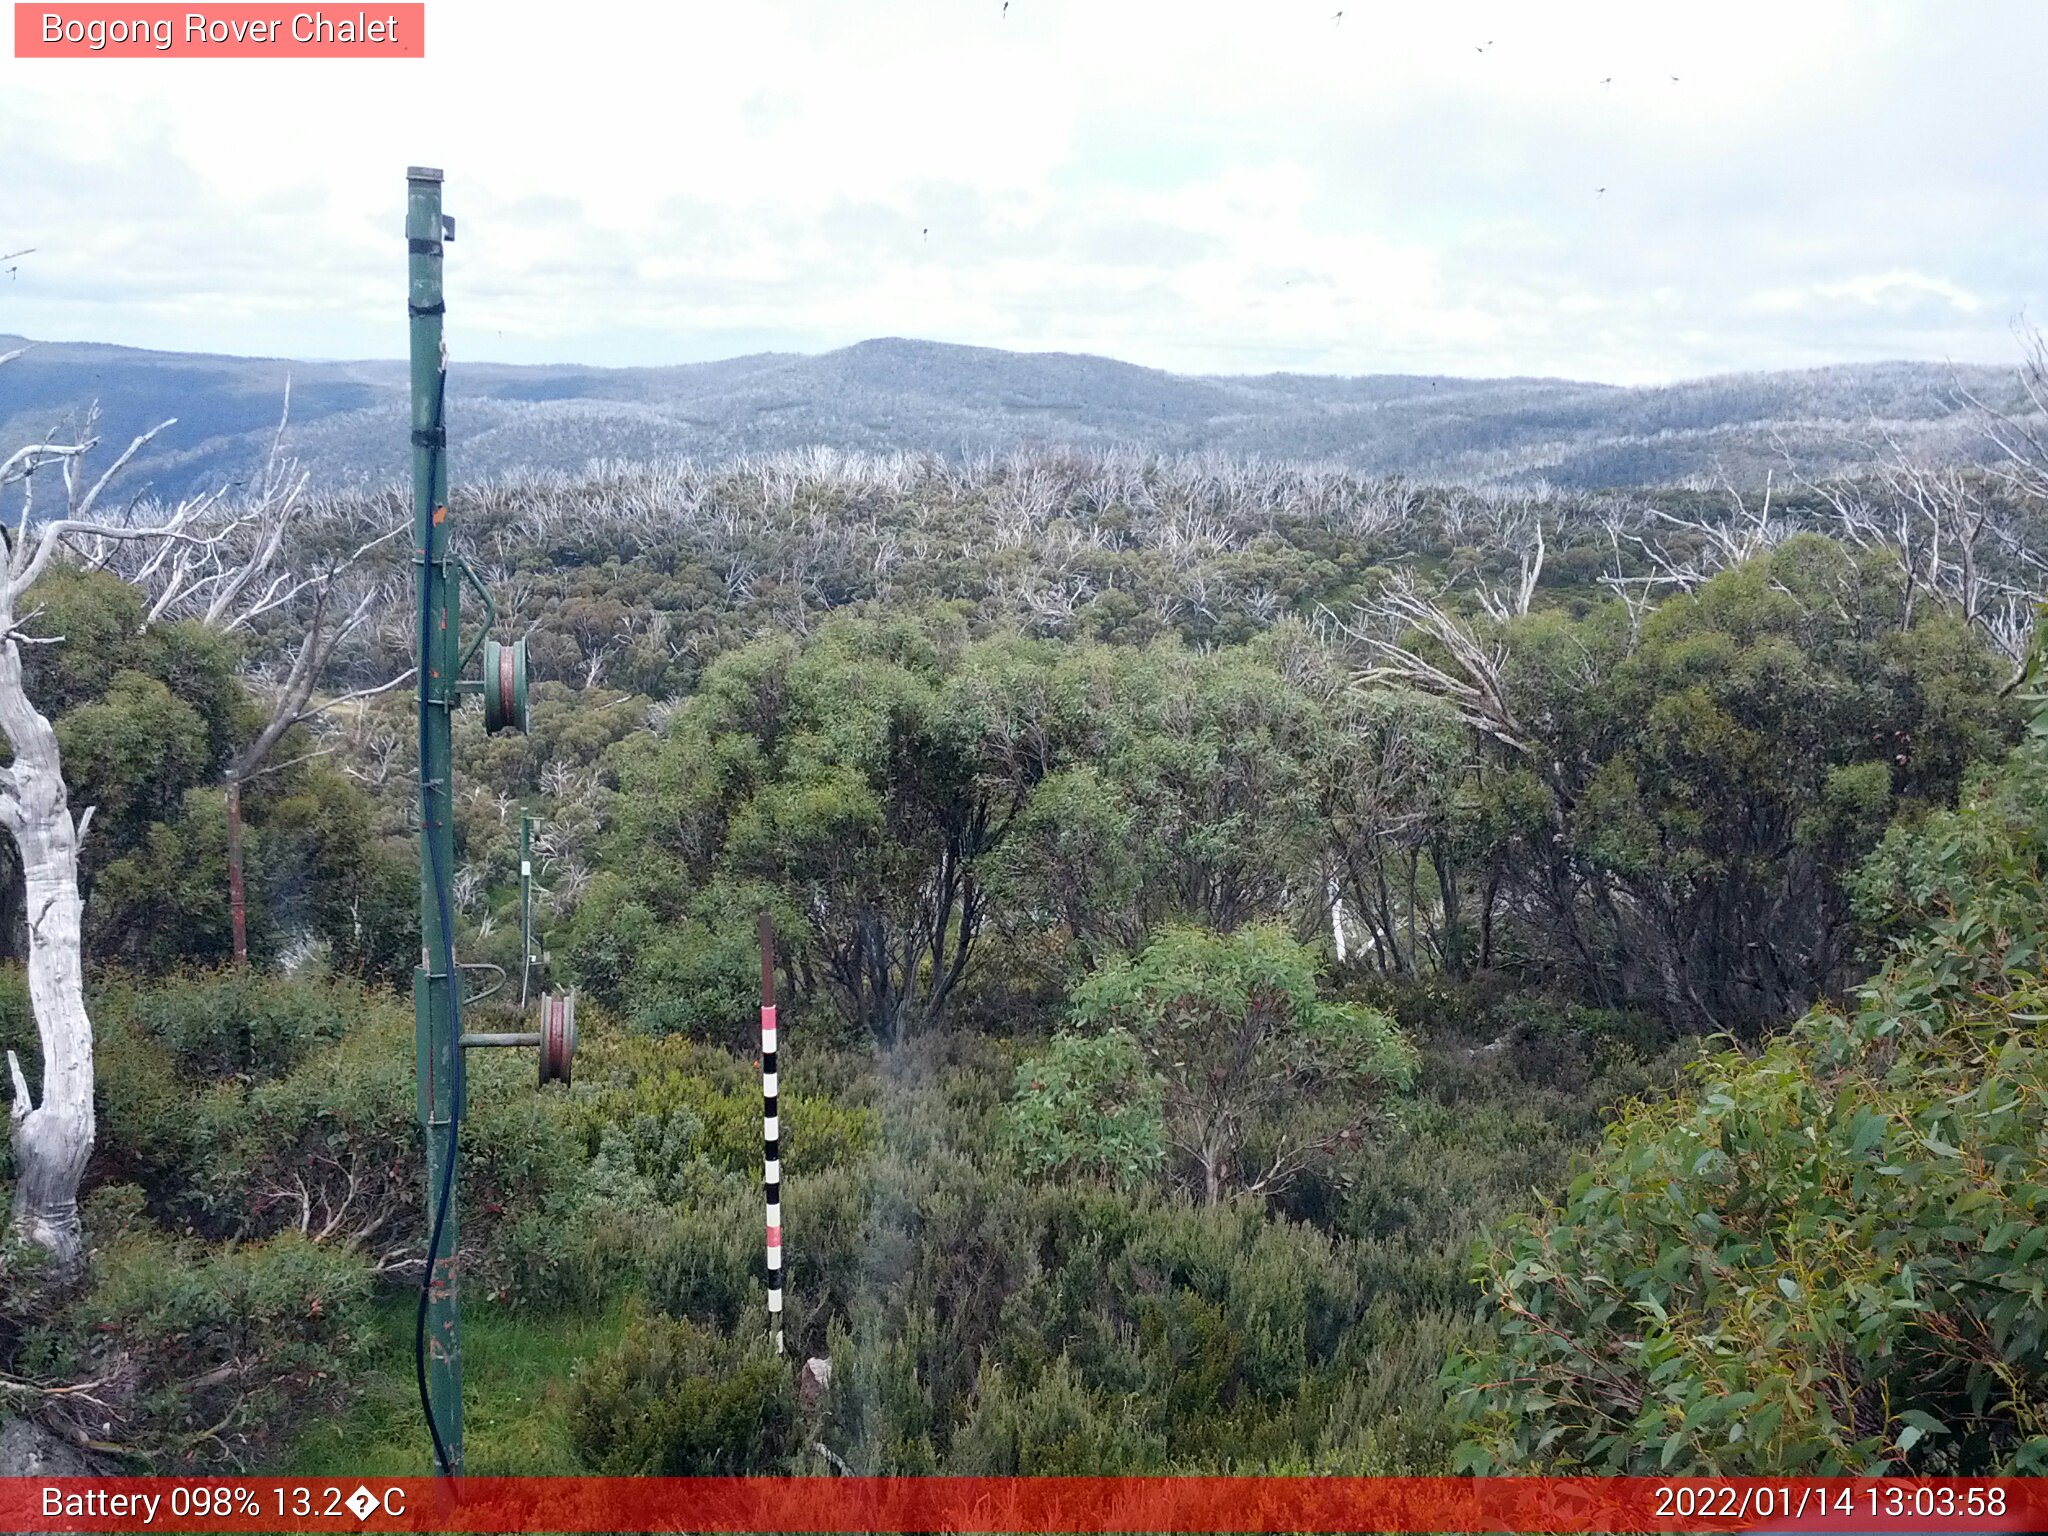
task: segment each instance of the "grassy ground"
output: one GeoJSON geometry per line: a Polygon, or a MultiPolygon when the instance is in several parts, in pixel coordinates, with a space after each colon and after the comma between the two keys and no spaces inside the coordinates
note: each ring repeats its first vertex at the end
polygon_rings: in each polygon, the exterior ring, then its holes
{"type": "MultiPolygon", "coordinates": [[[[466,1471],[476,1475],[565,1475],[581,1472],[569,1447],[564,1407],[568,1382],[583,1360],[616,1344],[624,1325],[616,1309],[590,1316],[537,1317],[482,1303],[464,1313],[463,1342],[466,1471]]],[[[433,1472],[430,1444],[418,1400],[413,1359],[415,1302],[408,1296],[394,1298],[378,1307],[373,1352],[360,1368],[364,1389],[345,1415],[310,1427],[297,1443],[283,1473],[290,1476],[425,1476],[433,1472]]]]}

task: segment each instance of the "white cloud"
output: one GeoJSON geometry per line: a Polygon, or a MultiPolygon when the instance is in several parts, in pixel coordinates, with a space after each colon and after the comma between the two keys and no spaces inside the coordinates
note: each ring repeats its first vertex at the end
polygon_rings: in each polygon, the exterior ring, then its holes
{"type": "Polygon", "coordinates": [[[1011,0],[890,0],[649,6],[622,1],[430,0],[427,61],[0,61],[0,248],[38,247],[0,294],[0,331],[223,351],[392,356],[402,348],[397,222],[406,163],[441,163],[462,234],[451,255],[451,335],[459,349],[516,360],[681,361],[756,347],[814,350],[880,334],[1099,351],[1177,369],[1510,372],[1633,380],[1884,355],[2007,359],[2010,317],[2039,298],[2048,196],[2031,62],[2048,42],[2048,11],[2024,4],[1772,3],[1678,10],[1629,4],[1367,7],[1334,0],[1011,0]]]}
{"type": "Polygon", "coordinates": [[[1899,310],[1914,308],[1924,298],[1931,297],[1967,314],[1977,313],[1985,307],[1980,299],[1951,281],[1910,271],[1896,270],[1885,273],[1855,277],[1842,282],[1815,285],[1814,292],[1824,298],[1850,298],[1871,307],[1899,310]]]}

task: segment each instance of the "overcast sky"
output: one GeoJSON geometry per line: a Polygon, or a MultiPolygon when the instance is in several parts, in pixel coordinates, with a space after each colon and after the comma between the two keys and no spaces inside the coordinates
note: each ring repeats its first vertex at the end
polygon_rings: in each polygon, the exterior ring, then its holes
{"type": "Polygon", "coordinates": [[[1887,357],[2011,362],[2015,318],[2048,309],[2047,6],[2034,3],[1477,5],[1326,0],[925,0],[628,4],[602,0],[429,0],[427,61],[0,60],[0,252],[36,247],[0,285],[0,332],[179,349],[319,357],[403,355],[403,168],[441,164],[460,237],[449,253],[450,346],[458,357],[613,364],[682,362],[763,350],[819,351],[878,335],[1096,353],[1181,371],[1522,373],[1630,382],[1887,357]]]}

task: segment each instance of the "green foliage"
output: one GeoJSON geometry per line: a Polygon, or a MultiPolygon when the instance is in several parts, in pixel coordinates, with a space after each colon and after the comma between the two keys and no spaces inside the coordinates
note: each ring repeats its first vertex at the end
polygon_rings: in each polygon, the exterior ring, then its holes
{"type": "Polygon", "coordinates": [[[1575,622],[1550,611],[1515,621],[1505,632],[1508,706],[1540,736],[1525,758],[1542,785],[1541,819],[1505,816],[1504,873],[1528,895],[1522,926],[1538,969],[1577,976],[1595,1000],[1644,1004],[1688,1021],[1753,1035],[1853,981],[1854,935],[1847,881],[1892,820],[1950,800],[1970,760],[2001,750],[2013,720],[1997,698],[1995,659],[1958,617],[1926,604],[1907,625],[1895,569],[1887,560],[1804,535],[1656,607],[1635,634],[1611,605],[1575,622]]]}
{"type": "Polygon", "coordinates": [[[629,743],[617,759],[623,790],[607,846],[614,870],[593,889],[568,948],[583,978],[653,1028],[714,1032],[742,1010],[749,936],[735,914],[759,904],[783,913],[796,975],[889,1043],[914,1019],[936,1020],[963,984],[992,913],[1004,913],[1008,932],[1039,924],[1095,956],[1140,945],[1157,924],[1178,919],[1231,928],[1281,912],[1326,847],[1324,775],[1352,771],[1321,694],[1290,680],[1272,646],[1201,655],[1164,642],[1143,650],[1039,642],[1001,633],[971,643],[942,611],[920,620],[837,617],[801,649],[778,637],[721,657],[661,741],[629,743]]]}
{"type": "MultiPolygon", "coordinates": [[[[417,960],[419,891],[416,842],[386,837],[379,828],[377,807],[361,787],[345,775],[312,761],[270,775],[242,797],[249,826],[244,858],[251,902],[265,926],[251,931],[254,954],[273,957],[292,938],[313,938],[324,946],[329,970],[371,982],[407,984],[417,960]]],[[[288,736],[280,752],[291,752],[294,739],[288,736]]]]}
{"type": "MultiPolygon", "coordinates": [[[[668,1219],[651,1245],[646,1265],[646,1296],[665,1312],[727,1333],[764,1317],[762,1216],[759,1184],[734,1180],[668,1219]]],[[[793,1222],[789,1242],[795,1247],[798,1242],[793,1222]]]]}
{"type": "Polygon", "coordinates": [[[389,1012],[389,1002],[346,983],[317,982],[248,970],[188,973],[145,986],[125,982],[105,991],[97,1001],[96,1018],[103,1027],[132,1029],[160,1043],[169,1052],[176,1072],[189,1082],[198,1083],[224,1078],[270,1079],[292,1070],[315,1048],[336,1042],[360,1019],[389,1012]]]}
{"type": "MultiPolygon", "coordinates": [[[[1328,837],[1351,917],[1370,929],[1373,964],[1384,973],[1414,974],[1431,963],[1452,974],[1464,974],[1477,956],[1463,900],[1468,874],[1502,838],[1499,826],[1488,826],[1479,802],[1477,763],[1468,729],[1454,710],[1441,700],[1404,689],[1342,690],[1333,702],[1317,778],[1328,837]]],[[[1303,662],[1325,672],[1334,670],[1330,658],[1310,655],[1303,662]]]]}
{"type": "Polygon", "coordinates": [[[599,1177],[577,1177],[573,1172],[551,1188],[517,1190],[491,1230],[490,1299],[512,1305],[517,1315],[543,1325],[549,1320],[588,1319],[647,1285],[649,1250],[657,1247],[666,1228],[664,1216],[634,1199],[613,1198],[599,1177]]]}
{"type": "MultiPolygon", "coordinates": [[[[1358,682],[1359,653],[1287,615],[1347,611],[1398,565],[1495,583],[1515,570],[1460,493],[1398,491],[1413,515],[1394,531],[1309,476],[1257,515],[1155,470],[1075,488],[1048,524],[1030,482],[909,475],[896,491],[816,483],[793,505],[743,476],[715,480],[755,542],[727,549],[694,512],[621,549],[608,511],[500,546],[506,568],[536,571],[534,733],[487,740],[470,711],[458,726],[464,954],[514,958],[519,811],[542,818],[543,928],[587,1000],[577,1086],[535,1095],[527,1056],[476,1055],[464,1143],[465,1302],[472,1316],[601,1341],[537,1466],[815,1472],[814,1438],[863,1471],[1443,1471],[1454,1439],[1437,1376],[1451,1354],[1475,1464],[1949,1470],[2031,1466],[2040,1410],[2038,1120],[2040,780],[2006,771],[1942,814],[1968,762],[2008,739],[1983,647],[1925,595],[1911,624],[1884,561],[1803,539],[1635,619],[1594,585],[1610,551],[1561,503],[1536,612],[1486,626],[1527,751],[1479,742],[1446,701],[1358,682]],[[835,1385],[800,1439],[788,1369],[762,1353],[755,920],[766,909],[782,937],[788,1327],[795,1357],[830,1349],[835,1385]],[[1817,1018],[1759,1056],[1717,1058],[1678,1106],[1631,1107],[1564,1207],[1509,1231],[1475,1282],[1463,1254],[1476,1225],[1566,1182],[1614,1101],[1662,1086],[1677,1023],[1763,1031],[1819,991],[1848,987],[1870,936],[1893,958],[1854,1019],[1817,1018]],[[800,524],[947,549],[893,566],[823,554],[800,577],[781,541],[800,524]],[[1335,898],[1343,898],[1349,963],[1318,979],[1335,898]],[[1041,602],[1047,550],[1085,600],[1041,602]]],[[[369,701],[332,736],[288,742],[244,799],[252,973],[193,973],[228,956],[222,766],[251,723],[238,647],[178,626],[148,626],[118,581],[66,570],[50,577],[52,646],[26,653],[33,684],[74,753],[74,803],[102,802],[86,847],[89,957],[132,968],[96,981],[101,1271],[81,1297],[49,1289],[9,1257],[1,1365],[43,1379],[108,1367],[131,1327],[144,1390],[120,1414],[139,1451],[166,1463],[264,1456],[296,1416],[328,1412],[336,1371],[375,1372],[404,1412],[410,1332],[374,1368],[320,1327],[378,1274],[401,1293],[424,1233],[408,1005],[382,989],[417,961],[405,698],[369,701]],[[289,1313],[293,1284],[323,1299],[318,1318],[289,1313]]],[[[34,1068],[32,1026],[0,1002],[0,1028],[34,1068]]],[[[0,892],[0,943],[20,931],[19,893],[0,892]]]]}
{"type": "Polygon", "coordinates": [[[1036,1188],[1008,1183],[1001,1169],[943,1158],[878,1166],[861,1261],[865,1282],[832,1336],[834,1434],[857,1470],[1075,1471],[1084,1467],[1159,1471],[1171,1466],[1252,1466],[1318,1434],[1319,1415],[1354,1364],[1366,1302],[1344,1247],[1309,1228],[1269,1221],[1255,1202],[1201,1207],[1094,1184],[1036,1188]]]}
{"type": "MultiPolygon", "coordinates": [[[[13,1051],[30,1082],[39,1082],[41,1075],[41,1046],[29,998],[25,967],[0,961],[0,1052],[13,1051]]],[[[12,1177],[12,1148],[0,1145],[0,1171],[12,1177]]]]}
{"type": "Polygon", "coordinates": [[[1064,1354],[1037,1375],[1028,1388],[1018,1387],[999,1364],[986,1364],[975,1386],[973,1413],[955,1436],[951,1466],[966,1476],[1117,1476],[1159,1465],[1163,1458],[1163,1437],[1145,1428],[1142,1417],[1127,1399],[1099,1400],[1078,1377],[1064,1354]]]}
{"type": "Polygon", "coordinates": [[[774,914],[779,942],[786,950],[803,931],[802,923],[771,886],[720,879],[688,899],[672,920],[663,922],[626,881],[609,872],[596,880],[565,945],[567,959],[593,993],[624,1013],[636,1029],[655,1034],[676,1033],[736,1050],[758,1044],[759,964],[759,912],[774,914]]]}
{"type": "Polygon", "coordinates": [[[1962,809],[1894,827],[1860,872],[1852,888],[1860,911],[1873,932],[1889,936],[1896,959],[1876,980],[1890,1007],[1924,1025],[1932,1012],[1942,1006],[1967,1006],[2041,964],[2044,941],[2039,873],[2048,841],[2048,713],[2035,713],[2026,744],[1998,770],[1981,772],[1967,790],[1962,809]]]}
{"type": "MultiPolygon", "coordinates": [[[[137,591],[107,572],[57,565],[40,577],[34,592],[36,633],[62,637],[62,643],[25,647],[22,669],[26,693],[56,728],[73,812],[93,805],[93,826],[81,849],[81,878],[89,906],[88,954],[112,956],[122,947],[99,926],[92,897],[98,878],[107,868],[138,853],[165,824],[181,819],[188,790],[218,782],[239,734],[250,725],[252,707],[237,677],[240,659],[237,643],[191,624],[145,625],[143,603],[137,591]]],[[[0,842],[0,947],[19,957],[23,937],[18,854],[9,838],[0,842]]],[[[159,893],[158,921],[179,910],[173,890],[159,893]]]]}
{"type": "MultiPolygon", "coordinates": [[[[211,1248],[168,1240],[131,1221],[102,1245],[94,1259],[94,1287],[69,1308],[42,1346],[52,1357],[119,1384],[113,1391],[121,1448],[176,1465],[245,1465],[277,1445],[280,1433],[317,1405],[340,1402],[362,1341],[371,1275],[364,1259],[288,1232],[264,1242],[211,1248]]],[[[108,1206],[100,1202],[98,1231],[108,1232],[108,1206]]]]}
{"type": "MultiPolygon", "coordinates": [[[[504,1291],[526,1305],[559,1309],[589,1306],[623,1295],[642,1293],[673,1314],[728,1330],[760,1307],[761,1227],[761,1101],[757,1068],[718,1049],[677,1037],[618,1036],[600,1030],[587,1037],[578,1061],[579,1083],[557,1110],[572,1149],[568,1168],[545,1191],[507,1185],[505,1226],[496,1239],[504,1291]]],[[[860,1166],[879,1133],[872,1109],[816,1088],[797,1093],[785,1083],[781,1103],[784,1168],[793,1185],[785,1197],[785,1226],[802,1233],[795,1272],[818,1275],[819,1291],[849,1282],[845,1270],[830,1270],[829,1213],[819,1222],[817,1200],[850,1188],[839,1176],[860,1166]]],[[[835,1077],[825,1056],[806,1074],[825,1088],[835,1077]]]]}
{"type": "MultiPolygon", "coordinates": [[[[692,1158],[718,1173],[759,1173],[762,1105],[758,1065],[681,1038],[628,1037],[602,1042],[578,1068],[581,1078],[570,1109],[588,1151],[595,1155],[612,1148],[641,1177],[654,1181],[656,1198],[671,1200],[680,1192],[662,1189],[660,1180],[679,1177],[692,1158]]],[[[784,1163],[793,1175],[823,1170],[858,1160],[878,1138],[874,1110],[840,1101],[788,1082],[780,1095],[784,1163]]]]}
{"type": "MultiPolygon", "coordinates": [[[[119,960],[139,970],[171,970],[182,963],[221,964],[233,959],[224,792],[217,784],[186,788],[175,812],[145,825],[125,850],[96,873],[86,913],[85,936],[89,954],[119,960]]],[[[270,914],[258,886],[247,909],[253,953],[266,956],[275,946],[270,914]]]]}
{"type": "Polygon", "coordinates": [[[634,1319],[617,1351],[584,1367],[571,1393],[572,1436],[578,1454],[593,1471],[611,1475],[698,1476],[780,1473],[795,1447],[797,1416],[794,1386],[789,1366],[769,1353],[764,1339],[749,1348],[690,1323],[656,1315],[634,1319]]]}
{"type": "MultiPolygon", "coordinates": [[[[411,1010],[393,998],[345,983],[230,973],[111,990],[101,1011],[98,1071],[99,1153],[107,1170],[145,1186],[156,1218],[212,1239],[254,1239],[294,1230],[322,1246],[362,1254],[375,1263],[405,1257],[424,1237],[425,1205],[416,1104],[411,1010]]],[[[581,1176],[580,1137],[558,1097],[533,1093],[530,1063],[499,1054],[472,1061],[461,1176],[466,1202],[465,1233],[485,1243],[472,1274],[489,1286],[504,1287],[512,1279],[490,1241],[509,1211],[545,1207],[581,1176]]]]}
{"type": "Polygon", "coordinates": [[[1142,926],[1125,923],[1117,932],[1128,947],[1153,925],[1174,920],[1227,930],[1283,911],[1285,890],[1311,864],[1327,836],[1319,815],[1316,767],[1328,719],[1311,692],[1289,681],[1268,655],[1251,648],[1206,654],[1162,645],[1117,660],[1116,726],[1105,754],[1105,770],[1144,835],[1131,846],[1138,863],[1142,926]]]}
{"type": "MultiPolygon", "coordinates": [[[[23,665],[28,696],[54,722],[72,807],[93,806],[93,822],[80,854],[88,958],[153,971],[231,959],[224,771],[262,721],[240,675],[243,643],[192,623],[147,623],[139,592],[109,573],[57,566],[37,581],[38,622],[64,643],[30,647],[23,665]]],[[[324,941],[341,971],[393,979],[410,967],[416,878],[376,834],[376,807],[346,775],[305,758],[311,747],[296,730],[281,743],[273,771],[246,786],[244,855],[251,954],[266,961],[297,939],[324,941]]],[[[10,841],[0,843],[0,946],[19,954],[21,897],[17,857],[10,841]]]]}
{"type": "MultiPolygon", "coordinates": [[[[668,738],[628,752],[620,764],[625,793],[610,842],[642,908],[659,918],[682,919],[691,908],[689,889],[724,880],[769,883],[809,919],[791,934],[793,951],[843,1013],[888,1042],[941,1013],[966,964],[986,913],[977,868],[1045,768],[1042,735],[1058,705],[1005,645],[965,649],[957,624],[935,615],[930,621],[836,619],[803,653],[781,640],[765,641],[718,662],[668,738]]],[[[709,949],[656,950],[651,958],[675,972],[734,971],[732,931],[708,921],[709,949]]]]}
{"type": "Polygon", "coordinates": [[[110,693],[132,693],[138,678],[154,679],[180,705],[199,717],[211,760],[224,762],[227,743],[250,719],[249,705],[236,682],[237,644],[216,631],[190,623],[148,624],[141,592],[110,573],[59,563],[47,569],[35,584],[36,633],[63,637],[62,643],[27,648],[24,653],[24,684],[31,699],[53,721],[80,709],[107,702],[110,693]]]}
{"type": "Polygon", "coordinates": [[[1227,936],[1190,928],[1168,928],[1133,962],[1115,962],[1074,988],[1075,1018],[1083,1029],[1127,1031],[1162,1083],[1166,1121],[1175,1146],[1192,1159],[1211,1203],[1232,1189],[1270,1195],[1285,1190],[1300,1174],[1348,1146],[1362,1132],[1378,1089],[1408,1086],[1416,1054],[1391,1018],[1366,1006],[1318,1001],[1314,956],[1278,929],[1260,924],[1227,936]]]}
{"type": "MultiPolygon", "coordinates": [[[[331,970],[368,979],[395,980],[417,962],[417,868],[408,851],[391,847],[375,833],[373,808],[360,790],[338,774],[302,764],[244,794],[244,875],[248,935],[252,958],[270,963],[288,942],[312,940],[324,946],[331,970]]],[[[148,825],[126,851],[100,869],[93,884],[86,925],[89,951],[143,970],[166,971],[191,963],[226,964],[233,956],[228,872],[226,792],[212,782],[185,790],[176,813],[148,825]]]]}
{"type": "Polygon", "coordinates": [[[1017,818],[1012,835],[987,863],[994,898],[1010,908],[1041,907],[1071,939],[1092,947],[1124,938],[1140,908],[1144,869],[1134,845],[1139,811],[1100,767],[1086,762],[1054,770],[1045,778],[1017,818]]]}
{"type": "MultiPolygon", "coordinates": [[[[942,1038],[876,1059],[806,1047],[787,1064],[785,1220],[791,1358],[830,1350],[835,1376],[819,1435],[860,1470],[958,1470],[1095,1455],[1128,1469],[1433,1471],[1448,1445],[1433,1381],[1446,1349],[1471,1335],[1456,1258],[1476,1219],[1552,1178],[1596,1122],[1591,1104],[1641,1079],[1601,1080],[1551,1036],[1626,1055],[1610,1025],[1467,1016],[1501,1004],[1449,997],[1414,1009],[1391,988],[1374,1001],[1415,1020],[1419,1039],[1455,1027],[1514,1036],[1506,1050],[1468,1060],[1464,1046],[1436,1045],[1397,1135],[1364,1141],[1346,1158],[1353,1180],[1318,1172],[1277,1201],[1193,1206],[1142,1187],[1021,1178],[1000,1134],[1017,1055],[989,1042],[942,1038]]],[[[467,1301],[472,1318],[525,1317],[571,1334],[597,1309],[634,1297],[700,1329],[718,1369],[756,1357],[762,1337],[757,1071],[750,1061],[680,1037],[620,1035],[594,1010],[575,1090],[535,1097],[525,1061],[474,1062],[464,1176],[467,1301]]],[[[357,1176],[362,1212],[397,1208],[398,1218],[350,1250],[348,1220],[316,1247],[364,1264],[417,1251],[422,1234],[406,1011],[330,984],[203,977],[108,997],[101,1057],[103,1169],[137,1169],[151,1214],[214,1235],[297,1236],[304,1179],[317,1237],[357,1176]],[[199,1064],[237,1039],[218,1022],[245,1014],[278,1019],[270,1076],[252,1086],[212,1087],[185,1077],[171,1043],[199,1064]],[[351,1028],[329,1043],[322,1021],[339,1015],[351,1028]],[[310,1020],[310,1045],[296,1046],[290,1020],[310,1020]]],[[[589,1421],[587,1451],[603,1465],[645,1465],[671,1433],[620,1428],[657,1391],[606,1351],[610,1395],[589,1421]]],[[[403,1405],[411,1334],[398,1330],[376,1369],[376,1391],[403,1405]]],[[[562,1401],[564,1468],[582,1415],[574,1393],[562,1401]]],[[[723,1454],[748,1420],[713,1446],[684,1435],[676,1456],[723,1454]]],[[[90,1217],[103,1241],[146,1216],[90,1217]]]]}
{"type": "Polygon", "coordinates": [[[1111,1029],[1095,1035],[1067,1034],[1018,1067],[1015,1094],[1008,1112],[1007,1141],[1026,1168],[1040,1175],[1079,1175],[1128,1183],[1143,1180],[1158,1169],[1165,1157],[1161,1086],[1136,1042],[1125,1030],[1111,1029]]]}
{"type": "Polygon", "coordinates": [[[632,1011],[625,989],[637,976],[640,959],[663,936],[664,922],[636,892],[638,882],[608,868],[594,877],[577,911],[577,920],[560,943],[561,954],[585,994],[622,1014],[632,1011]]]}
{"type": "Polygon", "coordinates": [[[779,635],[722,654],[657,738],[627,738],[612,758],[620,783],[601,876],[567,947],[586,984],[649,1027],[729,1039],[749,985],[747,908],[771,907],[788,938],[795,995],[823,997],[886,1044],[960,1009],[984,1028],[1166,927],[1283,923],[1299,936],[1324,929],[1342,898],[1352,965],[1393,976],[1506,968],[1596,1006],[1648,1009],[1687,1025],[1754,1033],[1856,978],[1858,934],[1845,881],[1891,823],[1948,801],[1967,763],[2009,739],[1993,658],[1973,631],[1933,602],[1908,613],[1886,560],[1807,535],[1633,618],[1620,603],[1591,600],[1474,626],[1501,673],[1481,689],[1513,720],[1518,748],[1477,740],[1451,703],[1401,688],[1356,687],[1357,657],[1285,618],[1243,644],[1052,642],[994,626],[978,634],[948,605],[837,613],[801,643],[779,635]],[[994,930],[1003,963],[982,975],[994,930]]]}
{"type": "Polygon", "coordinates": [[[177,810],[183,790],[208,769],[206,723],[196,710],[176,697],[158,679],[126,669],[114,675],[103,696],[60,717],[55,724],[68,786],[83,804],[93,804],[124,843],[135,835],[130,826],[166,819],[177,810]]]}
{"type": "Polygon", "coordinates": [[[2048,1004],[2048,963],[2039,940],[2048,896],[2048,733],[2037,732],[1958,809],[1893,834],[1859,882],[1866,902],[1898,896],[1905,917],[1889,962],[1848,1018],[1817,1011],[1754,1057],[1728,1053],[1701,1064],[1685,1096],[1630,1111],[1561,1205],[1505,1229],[1479,1263],[1497,1341],[1455,1363],[1447,1377],[1471,1426],[1467,1466],[1581,1466],[1628,1472],[1969,1472],[2048,1469],[2048,1349],[2041,1299],[2048,1286],[2048,1188],[2040,1150],[2048,1141],[2048,1061],[2036,1027],[2048,1004]]]}

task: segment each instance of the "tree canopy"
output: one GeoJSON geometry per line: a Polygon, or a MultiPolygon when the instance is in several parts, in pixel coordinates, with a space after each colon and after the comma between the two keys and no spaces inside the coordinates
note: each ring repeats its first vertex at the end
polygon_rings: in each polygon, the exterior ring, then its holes
{"type": "Polygon", "coordinates": [[[2048,994],[2042,918],[2048,896],[2048,699],[2036,668],[2030,734],[1997,771],[1977,778],[1962,805],[1894,831],[1859,883],[1864,901],[1895,933],[1889,958],[1852,1013],[1816,1010],[1757,1054],[1721,1053],[1695,1066],[1688,1093],[1627,1112],[1560,1205],[1506,1228],[1478,1270],[1497,1343],[1469,1354],[1447,1376],[1472,1428],[1461,1461],[1472,1468],[1536,1466],[1623,1472],[1937,1474],[2048,1469],[2048,1345],[2041,1299],[2048,1288],[2048,1063],[2038,1026],[2048,994]]]}

